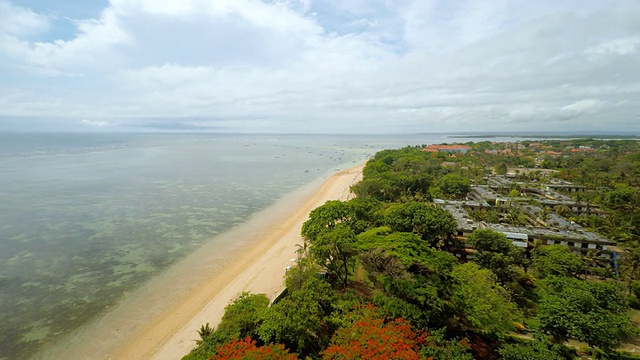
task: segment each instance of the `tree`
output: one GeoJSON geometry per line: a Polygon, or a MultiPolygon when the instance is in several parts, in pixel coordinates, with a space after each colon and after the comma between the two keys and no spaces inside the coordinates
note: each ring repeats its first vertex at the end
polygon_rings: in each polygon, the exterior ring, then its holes
{"type": "Polygon", "coordinates": [[[469,242],[474,245],[476,252],[474,255],[474,262],[484,268],[491,270],[498,278],[501,283],[504,284],[515,280],[517,274],[515,266],[523,263],[524,259],[524,253],[523,249],[516,246],[503,234],[489,229],[477,229],[468,238],[469,242]]]}
{"type": "Polygon", "coordinates": [[[416,334],[412,329],[411,325],[401,318],[386,323],[382,318],[366,317],[356,321],[349,326],[338,329],[334,335],[331,344],[323,353],[323,359],[327,360],[334,359],[346,360],[353,359],[420,359],[420,346],[424,339],[416,334]]]}
{"type": "Polygon", "coordinates": [[[357,197],[350,200],[346,203],[348,206],[352,217],[348,223],[348,224],[356,234],[361,233],[372,227],[381,225],[383,220],[380,213],[381,203],[373,198],[370,197],[364,198],[357,197]]]}
{"type": "Polygon", "coordinates": [[[310,253],[313,259],[321,266],[326,269],[328,273],[336,275],[346,289],[349,274],[353,268],[354,262],[355,248],[354,248],[356,237],[351,228],[342,223],[338,223],[333,228],[321,232],[311,246],[310,253]]]}
{"type": "Polygon", "coordinates": [[[564,360],[565,358],[559,354],[554,347],[557,346],[546,341],[536,340],[525,340],[522,342],[511,344],[504,344],[498,351],[502,360],[564,360]]]}
{"type": "Polygon", "coordinates": [[[571,209],[566,205],[562,204],[558,205],[557,204],[554,208],[555,212],[559,215],[565,217],[571,216],[573,214],[571,209]]]}
{"type": "Polygon", "coordinates": [[[440,165],[439,161],[424,153],[415,147],[408,147],[397,150],[384,150],[376,154],[373,159],[369,160],[363,171],[364,179],[353,186],[352,191],[360,198],[373,198],[379,201],[389,202],[412,199],[419,199],[423,200],[429,198],[429,189],[435,177],[445,171],[440,165]]]}
{"type": "Polygon", "coordinates": [[[247,292],[243,292],[234,302],[226,306],[224,315],[217,329],[213,329],[207,324],[202,326],[198,332],[200,339],[196,341],[197,346],[186,356],[182,359],[189,360],[201,360],[208,359],[215,350],[223,344],[245,338],[250,338],[257,339],[257,329],[261,321],[262,313],[267,310],[269,302],[268,298],[263,294],[251,294],[247,292]]]}
{"type": "Polygon", "coordinates": [[[587,253],[582,254],[581,258],[585,266],[584,265],[585,279],[587,275],[593,275],[595,270],[596,271],[601,268],[598,267],[597,251],[595,250],[591,249],[586,252],[587,253]]]}
{"type": "Polygon", "coordinates": [[[348,203],[337,200],[331,200],[311,211],[309,215],[309,219],[303,224],[301,231],[301,235],[313,244],[316,239],[322,232],[333,229],[338,224],[348,222],[352,216],[348,203]]]}
{"type": "Polygon", "coordinates": [[[605,194],[605,204],[613,209],[620,210],[624,210],[632,212],[636,210],[640,205],[640,190],[626,184],[616,184],[615,190],[610,191],[605,194]]]}
{"type": "Polygon", "coordinates": [[[453,301],[455,307],[462,318],[462,328],[474,329],[491,333],[503,333],[512,330],[516,321],[521,322],[521,313],[511,301],[509,293],[496,282],[495,274],[486,269],[482,269],[476,264],[470,262],[456,267],[451,274],[456,283],[454,288],[453,301]]]}
{"type": "Polygon", "coordinates": [[[216,349],[224,344],[235,340],[236,339],[231,339],[227,333],[219,331],[213,331],[213,332],[202,338],[196,341],[197,346],[191,350],[189,354],[185,355],[181,360],[206,360],[210,359],[211,355],[215,353],[216,349]]]}
{"type": "Polygon", "coordinates": [[[568,247],[561,245],[550,245],[536,248],[533,252],[533,258],[532,263],[536,276],[543,278],[550,276],[577,276],[584,268],[584,264],[578,255],[575,255],[568,247]]]}
{"type": "Polygon", "coordinates": [[[257,330],[260,324],[261,314],[268,306],[270,302],[266,295],[262,294],[251,294],[247,292],[243,292],[232,304],[226,306],[224,314],[218,327],[218,331],[229,333],[231,339],[242,339],[246,337],[257,338],[257,330]]]}
{"type": "Polygon", "coordinates": [[[386,225],[396,232],[410,232],[418,235],[432,246],[437,248],[441,247],[445,239],[455,232],[457,224],[449,212],[438,207],[420,202],[409,202],[391,205],[386,212],[384,220],[386,225]]]}
{"type": "Polygon", "coordinates": [[[470,180],[456,173],[449,173],[440,178],[429,190],[431,194],[434,198],[459,199],[464,199],[470,190],[470,180]]]}
{"type": "Polygon", "coordinates": [[[527,224],[527,218],[520,208],[516,206],[512,206],[506,214],[502,218],[503,221],[509,224],[519,226],[523,226],[527,224]]]}
{"type": "Polygon", "coordinates": [[[228,342],[217,348],[216,352],[209,358],[212,360],[283,360],[295,360],[299,358],[296,355],[291,353],[285,349],[284,345],[278,344],[267,345],[259,347],[256,346],[256,341],[246,337],[245,339],[228,342]]]}
{"type": "Polygon", "coordinates": [[[295,352],[299,353],[302,358],[311,354],[317,354],[328,345],[334,325],[330,321],[336,299],[336,295],[330,284],[314,275],[310,274],[299,290],[293,291],[286,297],[270,307],[267,311],[262,313],[261,324],[258,330],[259,338],[266,343],[280,343],[295,352]]]}
{"type": "Polygon", "coordinates": [[[624,279],[628,294],[630,296],[632,292],[632,285],[634,281],[640,280],[640,247],[636,247],[625,253],[621,256],[620,267],[620,271],[622,279],[624,279]]]}
{"type": "Polygon", "coordinates": [[[494,168],[495,173],[499,175],[503,175],[507,173],[508,169],[506,164],[505,163],[501,163],[497,165],[494,168]]]}
{"type": "Polygon", "coordinates": [[[204,324],[206,325],[201,325],[201,327],[198,331],[198,335],[200,336],[200,339],[195,341],[198,345],[203,343],[208,337],[210,337],[214,330],[215,329],[211,328],[209,323],[204,324]]]}
{"type": "Polygon", "coordinates": [[[407,233],[392,233],[388,227],[380,227],[358,235],[359,258],[375,284],[381,286],[385,293],[385,298],[380,300],[382,306],[395,316],[401,315],[415,325],[436,324],[441,324],[448,315],[449,306],[448,302],[451,296],[452,280],[450,275],[453,268],[458,263],[456,258],[448,253],[431,248],[415,234],[407,233]],[[420,316],[413,316],[418,312],[420,316]]]}
{"type": "Polygon", "coordinates": [[[550,276],[544,280],[546,290],[540,303],[540,330],[552,336],[556,342],[572,338],[605,349],[610,349],[620,344],[622,340],[636,332],[626,312],[626,303],[619,285],[613,282],[597,282],[585,281],[574,278],[550,276]]]}
{"type": "Polygon", "coordinates": [[[425,343],[421,350],[421,355],[425,356],[427,359],[442,360],[473,360],[473,356],[470,352],[470,346],[466,339],[459,340],[457,339],[453,339],[447,340],[445,337],[446,328],[435,331],[429,331],[426,335],[425,343]]]}

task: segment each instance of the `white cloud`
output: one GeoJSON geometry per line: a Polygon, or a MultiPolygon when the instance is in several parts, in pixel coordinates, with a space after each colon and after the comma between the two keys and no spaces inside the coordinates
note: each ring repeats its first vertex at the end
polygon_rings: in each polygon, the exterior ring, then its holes
{"type": "Polygon", "coordinates": [[[14,115],[76,117],[75,123],[99,125],[104,119],[181,118],[191,117],[240,130],[275,131],[384,131],[476,130],[535,128],[540,121],[559,127],[592,126],[594,117],[615,113],[621,124],[638,127],[632,120],[638,112],[637,100],[640,90],[639,24],[640,10],[631,2],[620,1],[608,9],[599,3],[540,1],[534,6],[526,2],[385,1],[367,0],[350,1],[242,0],[112,0],[97,18],[77,21],[76,35],[66,40],[38,41],[29,36],[49,31],[47,38],[56,38],[47,17],[0,0],[0,9],[9,9],[0,18],[14,19],[0,26],[0,71],[12,75],[0,77],[0,94],[21,93],[0,103],[0,116],[14,115]]]}
{"type": "Polygon", "coordinates": [[[108,121],[92,120],[83,119],[80,122],[81,125],[93,127],[107,127],[111,125],[108,121]]]}
{"type": "Polygon", "coordinates": [[[117,54],[113,52],[113,47],[128,42],[128,35],[118,27],[118,18],[112,9],[104,9],[100,19],[81,21],[77,23],[78,35],[73,39],[68,41],[60,40],[49,42],[32,42],[21,40],[17,37],[13,38],[4,46],[4,50],[13,56],[20,58],[26,65],[48,70],[53,74],[75,72],[81,67],[99,68],[99,64],[116,60],[117,54]]]}
{"type": "Polygon", "coordinates": [[[603,105],[601,101],[597,99],[584,99],[575,102],[571,104],[563,106],[560,110],[567,113],[571,114],[578,114],[588,112],[593,112],[599,108],[603,105]]]}
{"type": "Polygon", "coordinates": [[[629,37],[621,38],[601,43],[596,46],[588,48],[585,52],[589,54],[613,54],[626,55],[636,53],[640,50],[640,36],[633,36],[629,37]]]}
{"type": "Polygon", "coordinates": [[[12,5],[12,4],[6,1],[0,1],[0,34],[19,37],[26,36],[44,31],[49,28],[49,19],[45,16],[36,13],[28,9],[12,5]]]}

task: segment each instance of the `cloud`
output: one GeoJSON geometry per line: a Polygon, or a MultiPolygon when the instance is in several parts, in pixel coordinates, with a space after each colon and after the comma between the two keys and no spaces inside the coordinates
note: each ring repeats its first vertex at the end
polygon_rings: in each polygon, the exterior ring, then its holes
{"type": "Polygon", "coordinates": [[[75,37],[59,38],[42,10],[24,8],[0,0],[0,19],[8,19],[0,28],[0,87],[0,115],[66,117],[77,124],[96,125],[108,119],[112,127],[135,124],[152,127],[212,128],[234,131],[314,131],[383,132],[481,130],[536,130],[540,123],[557,130],[604,126],[595,119],[607,116],[622,129],[638,129],[638,96],[640,92],[640,24],[640,11],[633,1],[618,1],[606,6],[598,1],[489,2],[432,0],[383,2],[371,0],[345,1],[249,0],[111,0],[96,18],[75,20],[75,37]],[[42,33],[55,40],[46,41],[33,35],[42,33]]]}
{"type": "Polygon", "coordinates": [[[596,46],[589,48],[585,52],[589,54],[614,54],[625,55],[637,53],[640,49],[640,36],[633,36],[629,37],[621,38],[601,43],[596,46]]]}
{"type": "Polygon", "coordinates": [[[16,6],[6,1],[0,1],[0,34],[7,36],[23,37],[44,31],[49,30],[49,18],[22,7],[16,6]]]}
{"type": "Polygon", "coordinates": [[[111,126],[110,122],[102,120],[103,121],[97,120],[90,120],[84,119],[80,121],[80,124],[84,126],[97,127],[106,127],[111,126]]]}
{"type": "Polygon", "coordinates": [[[599,108],[603,105],[601,101],[597,99],[582,99],[584,100],[577,101],[571,104],[562,107],[560,110],[567,113],[571,113],[578,114],[588,112],[593,112],[599,108]]]}

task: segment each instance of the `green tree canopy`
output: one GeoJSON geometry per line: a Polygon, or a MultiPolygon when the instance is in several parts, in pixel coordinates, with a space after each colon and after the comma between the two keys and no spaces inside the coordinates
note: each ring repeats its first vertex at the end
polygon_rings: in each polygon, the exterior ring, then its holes
{"type": "Polygon", "coordinates": [[[218,331],[229,333],[231,339],[242,339],[248,337],[256,338],[256,332],[259,325],[262,312],[266,310],[270,300],[263,294],[251,294],[247,292],[243,292],[232,304],[226,306],[224,314],[218,327],[218,331]]]}
{"type": "Polygon", "coordinates": [[[606,193],[605,196],[605,201],[606,205],[613,209],[619,210],[623,210],[634,211],[640,207],[640,192],[637,188],[630,186],[626,184],[617,184],[615,189],[606,193]]]}
{"type": "Polygon", "coordinates": [[[355,245],[356,236],[349,226],[343,223],[338,223],[331,229],[321,232],[311,246],[310,253],[316,263],[338,278],[345,288],[346,287],[349,274],[351,273],[354,265],[355,245]]]}
{"type": "Polygon", "coordinates": [[[346,223],[350,221],[353,215],[349,205],[345,202],[337,200],[330,200],[310,212],[308,220],[303,224],[301,231],[301,235],[305,238],[309,240],[312,244],[322,232],[333,229],[338,223],[346,223]]]}
{"type": "Polygon", "coordinates": [[[503,175],[507,173],[508,169],[506,163],[502,162],[494,167],[494,170],[496,174],[503,175]]]}
{"type": "Polygon", "coordinates": [[[458,261],[455,257],[445,252],[436,250],[430,247],[415,234],[407,233],[392,233],[388,226],[370,230],[358,236],[359,257],[363,265],[375,282],[382,286],[387,296],[392,298],[380,299],[380,305],[396,315],[400,315],[422,323],[440,324],[444,317],[448,316],[450,294],[452,283],[450,273],[458,261]],[[421,319],[414,317],[416,308],[421,311],[421,319]]]}
{"type": "Polygon", "coordinates": [[[447,237],[455,232],[457,224],[449,212],[438,207],[422,202],[412,202],[396,204],[391,205],[386,211],[384,220],[386,225],[396,232],[410,232],[418,235],[430,245],[434,247],[441,247],[447,237]]]}
{"type": "Polygon", "coordinates": [[[548,246],[540,246],[534,250],[532,263],[536,276],[540,278],[544,278],[548,276],[575,276],[584,269],[584,264],[581,258],[572,252],[568,247],[561,245],[550,245],[548,246]]]}
{"type": "Polygon", "coordinates": [[[633,287],[632,284],[640,280],[640,247],[632,248],[621,256],[620,266],[620,270],[621,276],[624,281],[629,295],[631,295],[633,287]]]}
{"type": "Polygon", "coordinates": [[[572,278],[550,276],[544,280],[546,290],[540,303],[540,328],[543,332],[552,336],[557,340],[566,340],[570,338],[586,342],[591,346],[609,349],[618,345],[623,339],[636,332],[626,312],[626,303],[619,284],[612,282],[593,282],[572,278]]]}
{"type": "Polygon", "coordinates": [[[232,342],[237,342],[242,339],[246,338],[254,340],[258,338],[257,330],[261,322],[263,314],[267,309],[269,302],[268,298],[263,294],[252,294],[244,292],[230,304],[225,307],[225,312],[221,321],[217,329],[213,330],[210,328],[208,323],[202,326],[199,332],[201,339],[197,341],[197,346],[187,355],[182,359],[187,360],[203,360],[208,359],[218,348],[224,344],[232,342]]]}
{"type": "Polygon", "coordinates": [[[348,223],[348,224],[356,234],[362,233],[363,232],[370,228],[381,225],[383,221],[383,217],[380,212],[381,207],[381,203],[373,198],[369,197],[364,198],[356,197],[346,202],[346,203],[350,210],[352,217],[348,223]]]}
{"type": "Polygon", "coordinates": [[[352,191],[359,197],[363,198],[367,197],[386,202],[395,202],[405,199],[419,199],[424,200],[429,198],[429,190],[435,178],[446,170],[440,166],[439,159],[434,159],[427,153],[422,152],[418,147],[407,147],[402,149],[381,151],[368,161],[363,171],[364,179],[353,186],[352,191]]]}
{"type": "Polygon", "coordinates": [[[504,344],[498,351],[502,360],[562,360],[566,359],[554,349],[554,345],[547,341],[543,341],[536,339],[532,340],[523,340],[523,341],[511,344],[504,344]]]}
{"type": "Polygon", "coordinates": [[[473,244],[476,250],[474,257],[474,262],[484,268],[491,270],[498,278],[500,282],[504,284],[515,280],[517,274],[515,266],[523,263],[524,259],[524,250],[514,245],[504,234],[488,229],[477,229],[468,238],[469,242],[473,244]]]}
{"type": "Polygon", "coordinates": [[[453,296],[453,302],[461,318],[463,327],[493,333],[504,333],[514,329],[514,322],[521,322],[522,316],[519,310],[510,300],[510,295],[502,286],[497,283],[495,275],[489,270],[480,268],[477,264],[470,262],[456,267],[451,274],[456,283],[453,296]]]}
{"type": "Polygon", "coordinates": [[[435,331],[429,331],[426,337],[425,344],[421,350],[421,354],[428,359],[439,360],[473,360],[473,356],[470,352],[470,345],[466,339],[459,340],[457,339],[446,339],[445,334],[447,329],[445,328],[435,331]]]}
{"type": "Polygon", "coordinates": [[[283,344],[289,349],[300,354],[301,357],[313,354],[317,354],[328,345],[334,326],[330,321],[337,295],[328,283],[314,275],[310,275],[299,290],[293,291],[286,297],[262,313],[262,322],[258,330],[259,338],[266,343],[278,343],[283,344]]]}
{"type": "Polygon", "coordinates": [[[445,175],[435,182],[435,183],[430,189],[431,196],[435,198],[456,199],[463,199],[467,195],[470,190],[470,180],[456,173],[450,173],[445,175]]]}

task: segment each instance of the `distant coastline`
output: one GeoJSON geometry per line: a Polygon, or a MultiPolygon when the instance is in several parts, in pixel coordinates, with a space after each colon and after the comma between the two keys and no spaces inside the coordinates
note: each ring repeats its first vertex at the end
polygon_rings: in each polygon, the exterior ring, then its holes
{"type": "Polygon", "coordinates": [[[458,139],[463,139],[472,138],[476,139],[497,138],[525,138],[548,139],[585,139],[608,140],[640,140],[640,133],[634,133],[632,134],[615,131],[604,131],[602,132],[590,132],[586,133],[566,132],[491,132],[473,133],[475,132],[465,133],[454,133],[448,136],[449,138],[458,139]]]}

